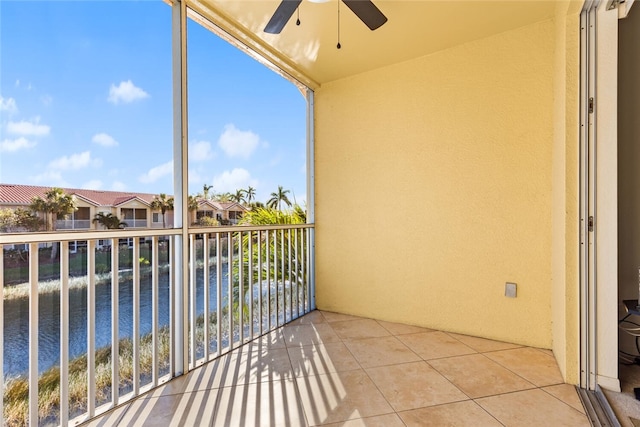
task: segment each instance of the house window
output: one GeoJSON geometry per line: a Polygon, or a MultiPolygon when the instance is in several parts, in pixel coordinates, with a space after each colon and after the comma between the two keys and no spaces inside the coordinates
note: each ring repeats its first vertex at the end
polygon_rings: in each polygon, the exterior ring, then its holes
{"type": "Polygon", "coordinates": [[[162,217],[160,213],[158,213],[154,212],[152,215],[152,222],[155,223],[161,223],[162,221],[162,217]]]}

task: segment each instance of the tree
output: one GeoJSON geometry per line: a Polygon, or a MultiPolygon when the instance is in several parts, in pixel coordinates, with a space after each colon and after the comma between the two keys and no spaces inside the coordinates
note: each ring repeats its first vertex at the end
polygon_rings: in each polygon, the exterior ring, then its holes
{"type": "Polygon", "coordinates": [[[244,190],[245,196],[245,200],[247,204],[251,205],[252,201],[255,199],[256,193],[256,189],[251,186],[250,186],[246,189],[248,190],[244,190]]]}
{"type": "Polygon", "coordinates": [[[0,209],[0,232],[6,233],[10,231],[16,224],[16,217],[14,211],[11,209],[5,208],[7,209],[0,209]]]}
{"type": "Polygon", "coordinates": [[[122,229],[126,227],[126,222],[122,221],[116,216],[111,213],[106,213],[98,212],[92,221],[95,223],[101,224],[104,228],[109,229],[122,229]]]}
{"type": "Polygon", "coordinates": [[[193,195],[189,195],[188,197],[187,204],[187,208],[190,213],[197,211],[198,207],[198,197],[193,195]]]}
{"type": "Polygon", "coordinates": [[[207,185],[206,182],[203,186],[203,198],[208,200],[209,198],[209,190],[213,188],[213,185],[207,185]]]}
{"type": "Polygon", "coordinates": [[[228,193],[221,193],[217,195],[216,196],[217,201],[223,203],[232,201],[234,196],[227,192],[228,193]]]}
{"type": "Polygon", "coordinates": [[[277,192],[271,193],[271,198],[267,202],[267,207],[274,209],[277,207],[278,210],[281,210],[281,205],[283,201],[287,206],[292,206],[291,202],[286,195],[291,192],[288,190],[284,190],[282,186],[278,186],[277,192]]]}
{"type": "Polygon", "coordinates": [[[162,214],[163,222],[163,228],[166,228],[165,219],[165,215],[167,210],[173,210],[174,205],[174,201],[173,197],[168,197],[166,194],[162,193],[156,196],[155,196],[150,206],[152,210],[160,210],[162,214]]]}
{"type": "Polygon", "coordinates": [[[188,211],[193,212],[191,211],[196,211],[198,208],[198,199],[196,196],[190,195],[189,194],[187,203],[188,211]]]}
{"type": "Polygon", "coordinates": [[[36,231],[41,230],[44,226],[44,220],[38,216],[34,211],[22,208],[17,208],[14,212],[15,220],[15,224],[17,227],[21,227],[29,231],[36,231]]]}
{"type": "Polygon", "coordinates": [[[237,192],[236,193],[231,195],[231,199],[236,202],[238,203],[242,203],[244,200],[244,190],[240,189],[235,191],[237,192]]]}
{"type": "Polygon", "coordinates": [[[37,196],[32,199],[30,209],[36,212],[40,212],[44,213],[46,230],[55,230],[55,225],[54,218],[61,217],[72,213],[77,209],[74,196],[66,194],[61,188],[54,187],[44,193],[44,198],[37,196]],[[49,222],[49,217],[51,217],[51,222],[49,222]]]}

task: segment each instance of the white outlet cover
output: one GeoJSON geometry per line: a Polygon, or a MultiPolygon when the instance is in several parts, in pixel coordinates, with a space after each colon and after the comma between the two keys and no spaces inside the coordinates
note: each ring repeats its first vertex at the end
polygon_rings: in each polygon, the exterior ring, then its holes
{"type": "Polygon", "coordinates": [[[508,282],[505,285],[505,296],[508,297],[512,298],[516,298],[517,294],[517,284],[508,282]]]}

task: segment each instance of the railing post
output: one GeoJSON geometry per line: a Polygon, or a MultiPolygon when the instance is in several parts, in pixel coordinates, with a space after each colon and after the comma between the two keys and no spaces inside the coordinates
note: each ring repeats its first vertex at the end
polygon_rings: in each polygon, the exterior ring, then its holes
{"type": "Polygon", "coordinates": [[[203,336],[204,346],[204,358],[205,362],[209,360],[210,348],[209,314],[210,310],[210,285],[209,250],[209,234],[204,232],[202,237],[203,253],[203,264],[204,310],[203,336]]]}
{"type": "Polygon", "coordinates": [[[254,323],[254,296],[253,267],[253,231],[249,231],[248,238],[248,273],[249,303],[250,335],[250,340],[254,339],[255,330],[254,323]]]}
{"type": "Polygon", "coordinates": [[[191,234],[189,237],[189,245],[190,249],[189,254],[190,263],[189,286],[190,295],[189,302],[190,323],[189,328],[190,344],[189,359],[190,369],[194,369],[196,365],[196,350],[197,346],[196,339],[197,338],[196,329],[197,320],[196,303],[197,290],[196,287],[196,275],[197,271],[196,260],[195,235],[191,234]]]}
{"type": "Polygon", "coordinates": [[[153,235],[152,242],[152,249],[151,253],[152,261],[152,327],[152,386],[154,387],[158,385],[158,377],[159,361],[158,357],[159,345],[158,329],[159,317],[159,305],[158,301],[159,285],[159,250],[158,237],[153,235]]]}
{"type": "Polygon", "coordinates": [[[315,301],[315,232],[315,228],[308,228],[308,248],[307,252],[308,260],[308,270],[307,283],[309,307],[308,308],[309,311],[315,310],[316,306],[315,301]]]}
{"type": "Polygon", "coordinates": [[[244,324],[243,320],[244,298],[244,258],[242,238],[242,230],[237,233],[238,237],[238,264],[239,268],[238,273],[238,294],[239,298],[238,305],[238,311],[239,317],[238,321],[239,325],[239,342],[240,344],[244,343],[244,324]]]}
{"type": "Polygon", "coordinates": [[[29,396],[29,407],[28,412],[29,426],[38,426],[38,379],[39,374],[38,369],[38,318],[39,310],[38,301],[39,297],[38,293],[39,271],[38,272],[39,262],[38,243],[30,243],[29,246],[29,356],[29,388],[28,392],[29,396]]]}
{"type": "Polygon", "coordinates": [[[222,246],[221,244],[220,233],[216,233],[216,325],[217,345],[216,352],[219,357],[222,351],[222,261],[221,250],[222,246]]]}
{"type": "Polygon", "coordinates": [[[119,313],[119,239],[115,238],[111,240],[111,309],[112,327],[111,334],[112,349],[111,353],[112,371],[112,405],[115,407],[119,402],[119,313]]]}
{"type": "Polygon", "coordinates": [[[227,240],[228,254],[227,258],[228,278],[228,316],[229,338],[229,350],[233,350],[234,336],[233,307],[233,240],[233,236],[231,232],[227,232],[227,240]]]}
{"type": "Polygon", "coordinates": [[[95,240],[89,240],[87,250],[87,342],[87,373],[88,377],[87,392],[88,393],[87,404],[88,417],[91,418],[95,415],[95,333],[95,294],[96,290],[95,285],[95,240]]]}
{"type": "Polygon", "coordinates": [[[65,427],[68,423],[69,391],[68,379],[69,375],[69,291],[69,241],[61,242],[60,257],[60,406],[60,425],[65,427]]]}
{"type": "Polygon", "coordinates": [[[262,231],[258,230],[257,232],[258,254],[258,263],[257,284],[259,292],[258,293],[258,305],[259,331],[259,335],[263,334],[264,315],[263,312],[263,297],[262,274],[263,267],[262,252],[262,231]]]}
{"type": "Polygon", "coordinates": [[[133,392],[135,397],[139,394],[140,380],[140,246],[139,239],[137,236],[134,240],[132,255],[133,279],[132,283],[133,289],[133,301],[132,305],[133,313],[132,337],[133,353],[133,392]]]}
{"type": "Polygon", "coordinates": [[[0,304],[2,304],[2,311],[3,315],[0,315],[0,425],[4,425],[4,372],[3,368],[4,364],[4,254],[4,247],[0,243],[0,304]]]}

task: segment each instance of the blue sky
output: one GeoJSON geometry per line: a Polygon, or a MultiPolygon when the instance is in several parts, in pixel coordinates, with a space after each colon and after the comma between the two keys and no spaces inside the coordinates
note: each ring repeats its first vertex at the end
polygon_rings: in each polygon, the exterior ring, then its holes
{"type": "MultiPolygon", "coordinates": [[[[6,183],[173,194],[172,161],[173,114],[172,109],[171,8],[160,0],[128,1],[0,1],[0,182],[6,183]]],[[[280,184],[302,204],[306,198],[305,138],[306,134],[306,102],[298,89],[291,83],[194,22],[188,22],[189,193],[201,192],[204,184],[212,185],[215,192],[232,192],[250,185],[257,189],[257,199],[265,202],[280,184]]]]}

